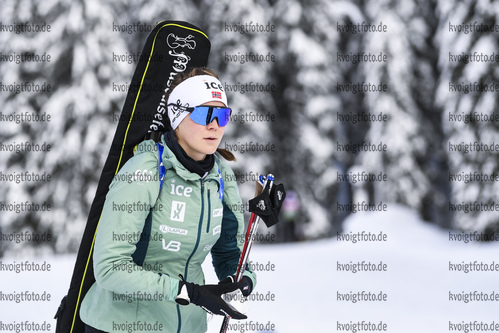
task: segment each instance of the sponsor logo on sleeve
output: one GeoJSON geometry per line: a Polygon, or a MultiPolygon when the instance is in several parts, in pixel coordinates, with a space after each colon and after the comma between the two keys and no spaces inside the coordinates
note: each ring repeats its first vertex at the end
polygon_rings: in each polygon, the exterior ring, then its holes
{"type": "Polygon", "coordinates": [[[220,226],[216,226],[213,230],[213,235],[220,234],[221,232],[221,226],[219,225],[220,226]]]}
{"type": "Polygon", "coordinates": [[[223,216],[223,208],[218,208],[220,209],[214,209],[213,212],[213,217],[218,217],[223,216]]]}

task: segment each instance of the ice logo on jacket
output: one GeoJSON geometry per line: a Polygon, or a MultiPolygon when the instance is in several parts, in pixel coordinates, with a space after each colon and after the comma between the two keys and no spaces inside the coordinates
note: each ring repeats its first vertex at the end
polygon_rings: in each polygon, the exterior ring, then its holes
{"type": "Polygon", "coordinates": [[[183,47],[182,48],[186,47],[190,49],[195,49],[196,45],[196,42],[192,39],[194,39],[194,35],[188,35],[188,36],[184,38],[174,35],[176,34],[170,33],[167,37],[166,39],[167,43],[170,48],[175,49],[179,47],[183,47]]]}

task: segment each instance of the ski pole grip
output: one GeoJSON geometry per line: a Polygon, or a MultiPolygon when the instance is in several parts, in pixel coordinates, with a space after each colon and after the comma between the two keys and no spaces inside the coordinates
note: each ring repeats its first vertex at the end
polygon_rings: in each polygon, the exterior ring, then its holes
{"type": "Polygon", "coordinates": [[[257,180],[255,183],[255,197],[262,193],[263,191],[263,187],[257,180]]]}
{"type": "Polygon", "coordinates": [[[265,178],[263,175],[260,175],[258,180],[256,181],[255,188],[255,197],[263,193],[264,187],[269,186],[269,194],[273,185],[274,177],[274,175],[269,173],[265,178]]]}

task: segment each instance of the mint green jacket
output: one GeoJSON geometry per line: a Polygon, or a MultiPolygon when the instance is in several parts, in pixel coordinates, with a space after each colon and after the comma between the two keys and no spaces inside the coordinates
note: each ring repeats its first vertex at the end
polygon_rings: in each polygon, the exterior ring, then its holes
{"type": "MultiPolygon", "coordinates": [[[[235,273],[243,243],[244,224],[241,200],[233,172],[227,164],[216,156],[216,162],[212,170],[203,178],[187,170],[164,143],[163,163],[167,171],[160,191],[158,171],[159,154],[155,142],[149,139],[138,146],[134,156],[124,165],[110,185],[96,234],[93,256],[95,282],[88,291],[81,305],[80,316],[83,322],[95,328],[108,332],[150,332],[156,330],[162,332],[205,332],[207,328],[205,310],[193,304],[182,307],[173,301],[178,293],[179,273],[188,281],[200,284],[205,283],[201,265],[210,251],[214,268],[219,280],[235,273]]],[[[247,269],[244,274],[251,278],[255,287],[256,275],[247,269]]]]}

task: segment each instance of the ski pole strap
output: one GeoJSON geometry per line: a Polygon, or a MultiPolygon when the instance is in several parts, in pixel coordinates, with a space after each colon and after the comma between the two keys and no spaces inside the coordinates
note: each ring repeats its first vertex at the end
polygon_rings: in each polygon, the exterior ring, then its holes
{"type": "MultiPolygon", "coordinates": [[[[274,176],[270,174],[265,178],[265,182],[263,185],[263,191],[253,199],[249,200],[249,211],[260,217],[265,223],[268,228],[274,225],[278,222],[278,217],[281,207],[286,195],[284,186],[281,184],[274,185],[274,176]]],[[[260,176],[259,183],[262,185],[263,176],[260,176]]]]}

